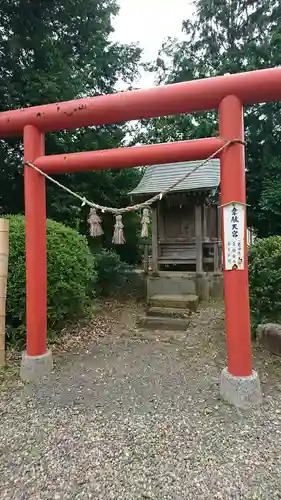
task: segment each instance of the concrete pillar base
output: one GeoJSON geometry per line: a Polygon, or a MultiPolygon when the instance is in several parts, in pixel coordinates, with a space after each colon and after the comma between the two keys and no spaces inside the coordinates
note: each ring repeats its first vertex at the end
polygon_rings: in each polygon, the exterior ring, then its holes
{"type": "Polygon", "coordinates": [[[245,377],[239,377],[231,375],[226,368],[221,372],[220,387],[220,392],[221,398],[240,409],[248,409],[254,406],[261,404],[262,400],[262,396],[259,378],[257,373],[253,370],[252,375],[245,377]]]}
{"type": "Polygon", "coordinates": [[[53,363],[52,354],[49,349],[45,354],[38,356],[30,356],[24,351],[22,355],[22,358],[20,370],[20,376],[23,381],[28,382],[37,382],[41,380],[45,377],[50,375],[53,369],[53,363]]]}

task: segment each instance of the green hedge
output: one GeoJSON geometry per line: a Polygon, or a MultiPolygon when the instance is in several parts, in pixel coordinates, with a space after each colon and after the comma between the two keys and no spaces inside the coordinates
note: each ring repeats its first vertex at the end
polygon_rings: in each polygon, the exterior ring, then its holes
{"type": "Polygon", "coordinates": [[[133,268],[126,263],[122,261],[120,257],[116,252],[107,250],[101,250],[100,252],[95,254],[95,267],[97,275],[97,283],[96,281],[97,293],[102,296],[113,297],[122,294],[122,291],[127,284],[130,277],[130,272],[133,268]]]}
{"type": "MultiPolygon", "coordinates": [[[[92,291],[95,287],[96,275],[93,256],[88,247],[86,238],[80,235],[74,230],[52,220],[47,220],[47,248],[48,270],[48,333],[60,328],[65,321],[78,316],[84,314],[90,302],[92,291]]],[[[6,321],[7,321],[7,342],[24,341],[25,337],[25,301],[26,297],[25,286],[25,224],[24,217],[19,215],[8,216],[10,223],[10,247],[6,321]]]]}
{"type": "Polygon", "coordinates": [[[257,325],[261,323],[270,322],[281,322],[281,237],[277,236],[273,236],[268,238],[256,240],[254,244],[249,249],[249,273],[250,295],[250,300],[252,328],[254,334],[257,325]]]}

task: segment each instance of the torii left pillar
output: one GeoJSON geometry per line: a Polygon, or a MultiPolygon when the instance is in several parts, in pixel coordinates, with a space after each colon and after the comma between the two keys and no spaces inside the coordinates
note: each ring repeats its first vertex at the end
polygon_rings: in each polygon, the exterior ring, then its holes
{"type": "MultiPolygon", "coordinates": [[[[51,350],[47,350],[47,263],[46,240],[46,197],[45,178],[33,169],[25,166],[24,176],[25,198],[26,244],[26,298],[27,349],[23,354],[20,374],[22,379],[26,381],[33,381],[51,373],[53,367],[51,350]]],[[[32,162],[38,157],[45,155],[45,137],[37,128],[28,124],[24,129],[24,160],[32,162]]]]}

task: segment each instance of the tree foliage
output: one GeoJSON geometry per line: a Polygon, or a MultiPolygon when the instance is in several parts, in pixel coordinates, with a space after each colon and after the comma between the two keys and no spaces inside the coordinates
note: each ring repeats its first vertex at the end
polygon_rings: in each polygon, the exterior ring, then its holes
{"type": "MultiPolygon", "coordinates": [[[[157,83],[170,83],[277,66],[281,64],[281,3],[275,0],[213,0],[195,0],[195,15],[193,19],[183,21],[183,41],[169,38],[164,42],[156,62],[148,68],[157,73],[157,83]]],[[[281,107],[280,103],[269,103],[245,108],[245,126],[247,145],[247,193],[249,206],[248,215],[249,225],[254,226],[261,237],[270,234],[281,234],[281,186],[279,173],[281,128],[279,119],[281,107]]],[[[218,129],[216,112],[202,113],[157,119],[142,123],[142,127],[138,132],[138,139],[150,143],[156,141],[161,142],[167,139],[174,140],[204,137],[217,134],[218,129]]]]}
{"type": "MultiPolygon", "coordinates": [[[[0,45],[0,111],[114,92],[117,83],[121,78],[130,87],[137,73],[141,51],[137,46],[114,43],[109,38],[113,31],[112,20],[119,10],[115,0],[23,0],[11,0],[0,4],[0,28],[1,32],[0,45]]],[[[121,206],[129,202],[127,193],[138,182],[138,170],[112,170],[106,171],[80,173],[60,176],[60,181],[71,188],[98,203],[114,206],[121,206]]],[[[82,129],[73,131],[65,131],[46,135],[46,152],[50,154],[119,147],[123,142],[127,130],[125,124],[82,129]]],[[[0,141],[0,213],[22,213],[23,208],[22,142],[17,138],[13,138],[6,141],[0,141]]],[[[84,231],[86,214],[69,195],[48,184],[47,208],[48,216],[52,218],[84,231]]]]}

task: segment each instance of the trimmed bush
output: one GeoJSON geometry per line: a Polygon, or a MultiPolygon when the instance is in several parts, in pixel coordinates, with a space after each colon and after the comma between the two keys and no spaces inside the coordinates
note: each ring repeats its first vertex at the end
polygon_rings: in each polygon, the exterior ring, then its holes
{"type": "Polygon", "coordinates": [[[281,322],[281,237],[277,236],[273,236],[268,238],[256,240],[254,244],[249,249],[249,273],[250,295],[250,300],[252,323],[252,329],[254,333],[259,323],[275,322],[281,322]]]}
{"type": "MultiPolygon", "coordinates": [[[[47,220],[47,248],[48,270],[48,325],[49,333],[60,328],[65,321],[84,314],[90,302],[91,295],[95,285],[95,277],[94,258],[88,247],[86,239],[74,230],[52,220],[47,220]]],[[[26,298],[25,285],[25,221],[23,216],[19,215],[8,216],[10,223],[10,248],[7,303],[7,342],[24,341],[25,337],[25,302],[26,298]]]]}
{"type": "Polygon", "coordinates": [[[112,297],[118,295],[127,284],[130,277],[131,266],[121,260],[119,255],[115,252],[110,250],[103,250],[99,253],[95,254],[95,267],[97,275],[97,282],[96,284],[98,293],[103,296],[112,297]]]}

